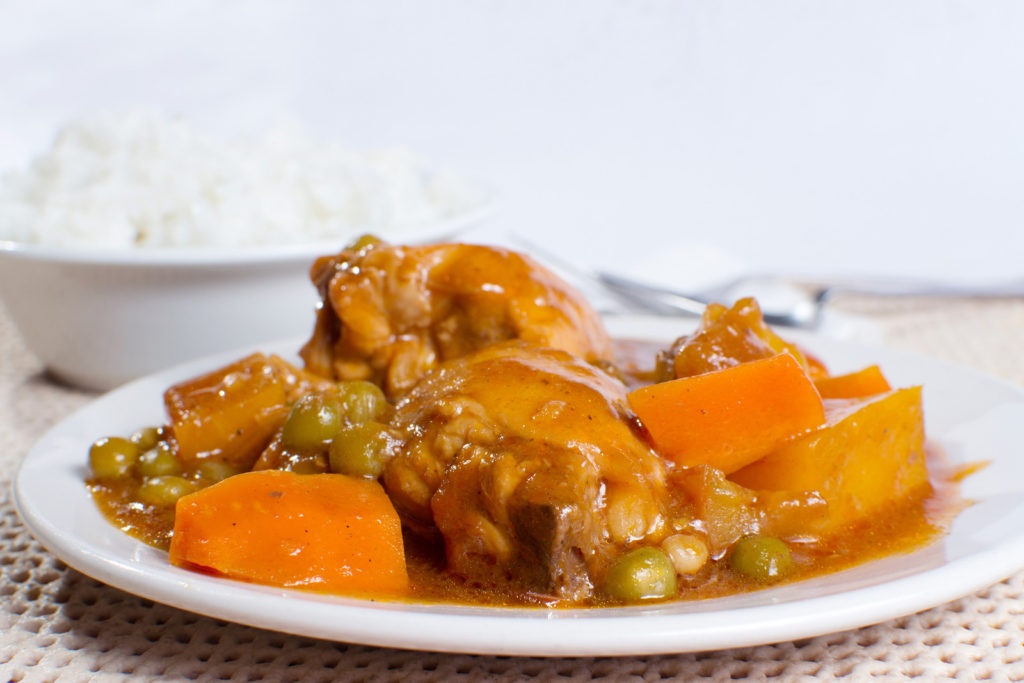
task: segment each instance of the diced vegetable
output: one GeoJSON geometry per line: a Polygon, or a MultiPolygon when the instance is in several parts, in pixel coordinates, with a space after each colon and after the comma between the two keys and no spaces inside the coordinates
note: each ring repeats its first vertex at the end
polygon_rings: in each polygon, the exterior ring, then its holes
{"type": "Polygon", "coordinates": [[[281,435],[284,445],[298,449],[321,449],[326,450],[326,446],[344,424],[343,407],[340,400],[334,396],[321,394],[308,394],[297,401],[293,406],[283,426],[281,435]]]}
{"type": "Polygon", "coordinates": [[[651,547],[642,547],[630,551],[619,557],[609,568],[604,584],[604,593],[613,599],[624,602],[637,602],[649,599],[664,599],[675,595],[677,585],[675,568],[667,555],[659,549],[651,547]]]}
{"type": "Polygon", "coordinates": [[[775,537],[761,536],[747,536],[737,541],[730,554],[730,565],[732,569],[755,581],[764,583],[776,581],[791,573],[795,565],[789,550],[785,543],[775,537]]]}
{"type": "Polygon", "coordinates": [[[171,506],[180,498],[196,490],[197,484],[180,476],[170,475],[162,475],[147,478],[140,486],[138,492],[139,497],[142,501],[159,506],[171,506]]]}
{"type": "Polygon", "coordinates": [[[212,459],[201,462],[198,468],[198,473],[200,477],[208,483],[215,483],[223,480],[227,478],[241,473],[239,470],[224,462],[219,460],[212,459]]]}
{"type": "Polygon", "coordinates": [[[146,451],[155,447],[160,440],[161,435],[159,429],[155,427],[147,427],[134,432],[131,436],[130,440],[138,446],[141,451],[146,451]]]}
{"type": "Polygon", "coordinates": [[[877,365],[873,365],[859,371],[842,375],[817,379],[814,383],[822,399],[858,398],[885,393],[891,390],[890,385],[877,365]]]}
{"type": "Polygon", "coordinates": [[[169,445],[165,442],[158,442],[156,446],[143,453],[139,456],[136,468],[139,474],[146,477],[169,475],[178,475],[182,473],[182,467],[180,462],[169,445]]]}
{"type": "Polygon", "coordinates": [[[678,574],[683,575],[691,575],[696,573],[705,566],[709,558],[709,551],[705,542],[696,536],[688,534],[673,534],[662,541],[661,547],[672,562],[678,574]]]}
{"type": "Polygon", "coordinates": [[[684,494],[690,503],[692,517],[702,520],[704,533],[711,556],[720,557],[739,539],[747,535],[765,534],[782,538],[820,536],[826,531],[829,523],[827,504],[816,492],[763,490],[753,490],[732,481],[715,468],[707,466],[680,469],[669,475],[669,485],[684,494]]]}
{"type": "Polygon", "coordinates": [[[703,520],[710,552],[712,556],[718,557],[738,539],[759,530],[759,517],[753,506],[755,498],[754,492],[726,478],[720,470],[709,466],[698,466],[677,471],[670,476],[670,485],[684,492],[694,506],[693,513],[696,518],[703,520]]]}
{"type": "Polygon", "coordinates": [[[339,383],[337,393],[344,406],[345,416],[351,423],[359,423],[371,420],[379,420],[387,412],[389,405],[382,389],[373,383],[362,380],[353,380],[339,383]]]}
{"type": "Polygon", "coordinates": [[[336,473],[376,478],[380,476],[391,453],[389,452],[390,440],[385,426],[375,420],[345,427],[335,437],[330,446],[329,455],[330,470],[336,473]]]}
{"type": "Polygon", "coordinates": [[[96,477],[102,479],[107,479],[127,476],[131,471],[139,455],[140,450],[137,444],[121,437],[105,437],[98,440],[90,447],[89,456],[90,467],[96,477]]]}
{"type": "Polygon", "coordinates": [[[306,588],[326,592],[392,594],[404,592],[408,582],[399,518],[382,487],[374,481],[334,474],[306,475],[270,470],[239,474],[178,501],[170,555],[173,564],[201,566],[233,578],[269,585],[306,588]]]}
{"type": "Polygon", "coordinates": [[[830,532],[835,533],[846,525],[892,511],[897,506],[922,499],[931,490],[925,463],[924,432],[920,386],[862,399],[828,401],[828,424],[818,430],[788,442],[762,460],[734,473],[730,478],[749,488],[791,491],[818,491],[828,504],[830,532]]]}
{"type": "Polygon", "coordinates": [[[164,399],[181,460],[188,466],[207,456],[215,456],[243,469],[249,468],[287,416],[287,377],[278,364],[263,354],[256,353],[211,373],[170,387],[165,393],[164,399]]]}
{"type": "Polygon", "coordinates": [[[787,352],[769,358],[748,362],[718,371],[642,387],[627,395],[630,405],[651,436],[658,451],[665,457],[682,466],[711,465],[728,474],[762,458],[786,440],[820,426],[825,420],[822,401],[802,366],[787,352]]]}

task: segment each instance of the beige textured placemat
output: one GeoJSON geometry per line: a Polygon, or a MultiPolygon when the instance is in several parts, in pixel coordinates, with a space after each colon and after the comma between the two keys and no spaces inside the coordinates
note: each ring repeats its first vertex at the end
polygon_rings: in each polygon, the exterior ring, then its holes
{"type": "MultiPolygon", "coordinates": [[[[42,432],[93,397],[52,383],[23,345],[0,306],[0,606],[0,681],[98,681],[127,679],[264,681],[407,680],[415,681],[553,679],[571,681],[602,679],[621,681],[770,679],[939,679],[1024,681],[1024,572],[972,596],[918,614],[858,630],[778,645],[675,656],[555,659],[449,655],[382,649],[307,639],[217,621],[153,603],[103,585],[63,565],[28,534],[11,503],[10,484],[15,468],[42,432]]],[[[955,361],[1024,385],[1024,301],[899,301],[846,297],[835,302],[840,309],[870,317],[882,326],[891,345],[955,361]]]]}

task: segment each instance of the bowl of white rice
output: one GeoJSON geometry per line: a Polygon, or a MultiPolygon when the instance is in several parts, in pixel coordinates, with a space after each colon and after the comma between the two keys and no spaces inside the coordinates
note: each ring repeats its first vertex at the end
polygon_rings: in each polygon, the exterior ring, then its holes
{"type": "Polygon", "coordinates": [[[320,142],[294,128],[278,129],[256,137],[228,141],[200,133],[183,120],[172,120],[148,113],[94,117],[70,124],[28,168],[10,171],[0,179],[0,298],[28,346],[56,378],[83,388],[104,390],[170,365],[205,354],[311,333],[317,296],[307,276],[315,257],[334,252],[365,233],[396,243],[417,243],[449,238],[485,219],[491,208],[490,194],[482,187],[426,163],[407,150],[395,148],[358,152],[320,142]]]}

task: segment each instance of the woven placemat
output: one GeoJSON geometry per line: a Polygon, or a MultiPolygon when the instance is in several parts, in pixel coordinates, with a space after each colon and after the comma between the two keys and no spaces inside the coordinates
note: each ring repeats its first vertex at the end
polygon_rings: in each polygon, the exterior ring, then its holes
{"type": "MultiPolygon", "coordinates": [[[[65,566],[30,536],[14,510],[9,489],[14,470],[37,438],[47,429],[94,396],[53,383],[23,345],[0,304],[0,604],[0,681],[98,681],[127,679],[264,681],[407,680],[415,681],[549,679],[580,681],[603,679],[620,681],[769,679],[902,678],[1024,681],[1024,572],[969,597],[907,617],[848,632],[768,646],[672,656],[556,659],[450,655],[374,648],[291,636],[227,623],[153,603],[99,583],[65,566]]],[[[888,344],[957,362],[1024,386],[1024,360],[1019,341],[1024,335],[1024,300],[888,300],[845,296],[834,302],[838,309],[874,319],[883,329],[888,344]]]]}

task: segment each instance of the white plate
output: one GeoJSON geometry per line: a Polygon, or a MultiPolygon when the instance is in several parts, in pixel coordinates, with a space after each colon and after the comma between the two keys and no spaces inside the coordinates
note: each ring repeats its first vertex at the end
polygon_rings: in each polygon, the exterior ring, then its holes
{"type": "MultiPolygon", "coordinates": [[[[1019,454],[1020,427],[1024,422],[1024,391],[964,368],[892,350],[863,347],[807,336],[794,335],[839,372],[878,362],[895,385],[924,384],[926,418],[930,437],[956,462],[991,461],[991,465],[967,479],[963,495],[978,502],[959,515],[947,537],[915,553],[891,557],[831,575],[753,593],[705,601],[603,609],[516,609],[371,602],[251,585],[189,572],[169,565],[164,554],[119,532],[100,516],[84,486],[87,446],[100,435],[129,433],[140,426],[163,422],[161,394],[170,383],[222,365],[240,356],[241,352],[200,360],[134,382],[95,401],[51,430],[28,454],[14,482],[18,511],[33,534],[67,564],[101,581],[152,600],[226,620],[308,636],[375,645],[451,652],[551,656],[588,656],[672,653],[762,644],[812,636],[871,624],[941,604],[999,581],[1024,566],[1024,460],[1019,454]]],[[[668,340],[685,330],[686,323],[630,317],[608,321],[616,336],[668,340]]],[[[262,346],[262,350],[293,355],[299,341],[262,346]]]]}

